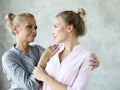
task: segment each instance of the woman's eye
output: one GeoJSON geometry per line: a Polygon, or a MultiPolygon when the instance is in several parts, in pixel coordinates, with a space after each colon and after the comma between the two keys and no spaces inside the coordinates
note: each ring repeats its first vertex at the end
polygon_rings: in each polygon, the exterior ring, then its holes
{"type": "Polygon", "coordinates": [[[36,31],[37,27],[37,26],[34,27],[36,31]]]}
{"type": "Polygon", "coordinates": [[[56,28],[59,27],[55,25],[54,27],[56,28]]]}
{"type": "Polygon", "coordinates": [[[27,28],[31,29],[33,27],[30,25],[28,25],[27,28]]]}

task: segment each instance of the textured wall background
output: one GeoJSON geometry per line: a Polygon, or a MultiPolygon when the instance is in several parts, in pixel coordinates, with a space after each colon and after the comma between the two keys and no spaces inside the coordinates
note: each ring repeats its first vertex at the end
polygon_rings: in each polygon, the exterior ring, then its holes
{"type": "MultiPolygon", "coordinates": [[[[77,10],[77,9],[82,7],[86,10],[87,14],[86,19],[86,23],[88,32],[87,33],[85,37],[80,38],[80,42],[81,42],[90,50],[96,53],[100,61],[100,67],[93,71],[93,74],[88,85],[87,90],[120,90],[120,77],[119,73],[120,69],[120,22],[120,0],[0,0],[0,58],[5,51],[11,48],[15,41],[9,33],[5,28],[5,25],[4,16],[10,12],[18,13],[25,12],[30,12],[34,14],[36,18],[38,26],[38,34],[36,39],[35,44],[39,44],[45,47],[49,46],[49,45],[54,43],[54,42],[51,35],[52,29],[52,25],[54,17],[59,11],[68,10],[77,10]]],[[[8,90],[9,86],[9,82],[7,80],[5,75],[3,74],[1,66],[1,60],[0,62],[0,90],[8,90]]]]}

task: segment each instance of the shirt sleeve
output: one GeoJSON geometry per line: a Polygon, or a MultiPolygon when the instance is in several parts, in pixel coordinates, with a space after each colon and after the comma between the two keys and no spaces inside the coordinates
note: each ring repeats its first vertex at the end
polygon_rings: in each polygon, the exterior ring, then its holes
{"type": "Polygon", "coordinates": [[[86,88],[86,86],[87,84],[92,71],[91,68],[92,70],[92,66],[90,66],[90,62],[91,64],[90,60],[90,56],[87,56],[87,57],[84,61],[82,65],[80,67],[78,74],[75,79],[72,86],[67,86],[67,90],[85,90],[86,88]]]}
{"type": "Polygon", "coordinates": [[[22,64],[21,65],[18,61],[17,63],[16,57],[12,54],[5,54],[4,56],[3,54],[2,61],[3,71],[7,76],[9,80],[10,82],[11,80],[11,85],[15,84],[13,85],[16,85],[13,87],[17,88],[21,88],[23,90],[23,89],[26,90],[39,90],[40,84],[30,75],[32,74],[26,71],[28,70],[26,70],[21,66],[22,64]]]}

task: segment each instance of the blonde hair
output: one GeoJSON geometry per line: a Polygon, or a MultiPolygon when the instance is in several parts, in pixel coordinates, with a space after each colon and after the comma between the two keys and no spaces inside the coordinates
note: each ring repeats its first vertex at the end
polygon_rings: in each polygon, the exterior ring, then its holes
{"type": "Polygon", "coordinates": [[[80,10],[79,8],[77,12],[71,11],[63,11],[57,14],[56,17],[60,17],[59,16],[63,18],[61,19],[63,19],[65,23],[70,25],[71,24],[74,26],[75,30],[76,37],[77,36],[83,36],[86,32],[86,28],[84,20],[84,17],[86,14],[85,10],[82,8],[80,10]]]}
{"type": "Polygon", "coordinates": [[[18,14],[10,13],[9,14],[5,16],[6,23],[6,27],[14,36],[15,33],[13,31],[13,27],[12,29],[13,25],[19,25],[23,20],[23,18],[29,17],[34,18],[34,16],[30,13],[22,13],[18,14]]]}

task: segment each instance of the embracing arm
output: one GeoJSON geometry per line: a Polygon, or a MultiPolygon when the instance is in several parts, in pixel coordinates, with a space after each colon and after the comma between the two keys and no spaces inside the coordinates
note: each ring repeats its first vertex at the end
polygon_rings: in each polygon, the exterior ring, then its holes
{"type": "Polygon", "coordinates": [[[51,88],[53,90],[67,90],[67,86],[57,81],[51,77],[47,75],[46,75],[44,79],[44,82],[48,84],[51,88]]]}
{"type": "Polygon", "coordinates": [[[13,84],[15,85],[12,85],[14,89],[15,88],[19,88],[27,90],[38,90],[40,86],[40,84],[31,76],[31,72],[30,74],[23,65],[25,63],[21,62],[20,58],[19,58],[15,55],[13,54],[15,53],[9,53],[11,54],[7,54],[3,55],[2,60],[2,64],[4,73],[6,74],[8,78],[12,83],[13,84]]]}
{"type": "Polygon", "coordinates": [[[45,70],[40,67],[35,67],[33,71],[33,75],[32,76],[36,78],[36,79],[44,82],[48,84],[51,88],[51,90],[67,90],[67,86],[57,81],[48,75],[45,71],[43,71],[45,70]]]}
{"type": "Polygon", "coordinates": [[[43,67],[41,68],[45,69],[47,61],[56,53],[59,49],[58,45],[52,45],[54,46],[49,46],[43,53],[38,63],[37,67],[43,67]]]}

